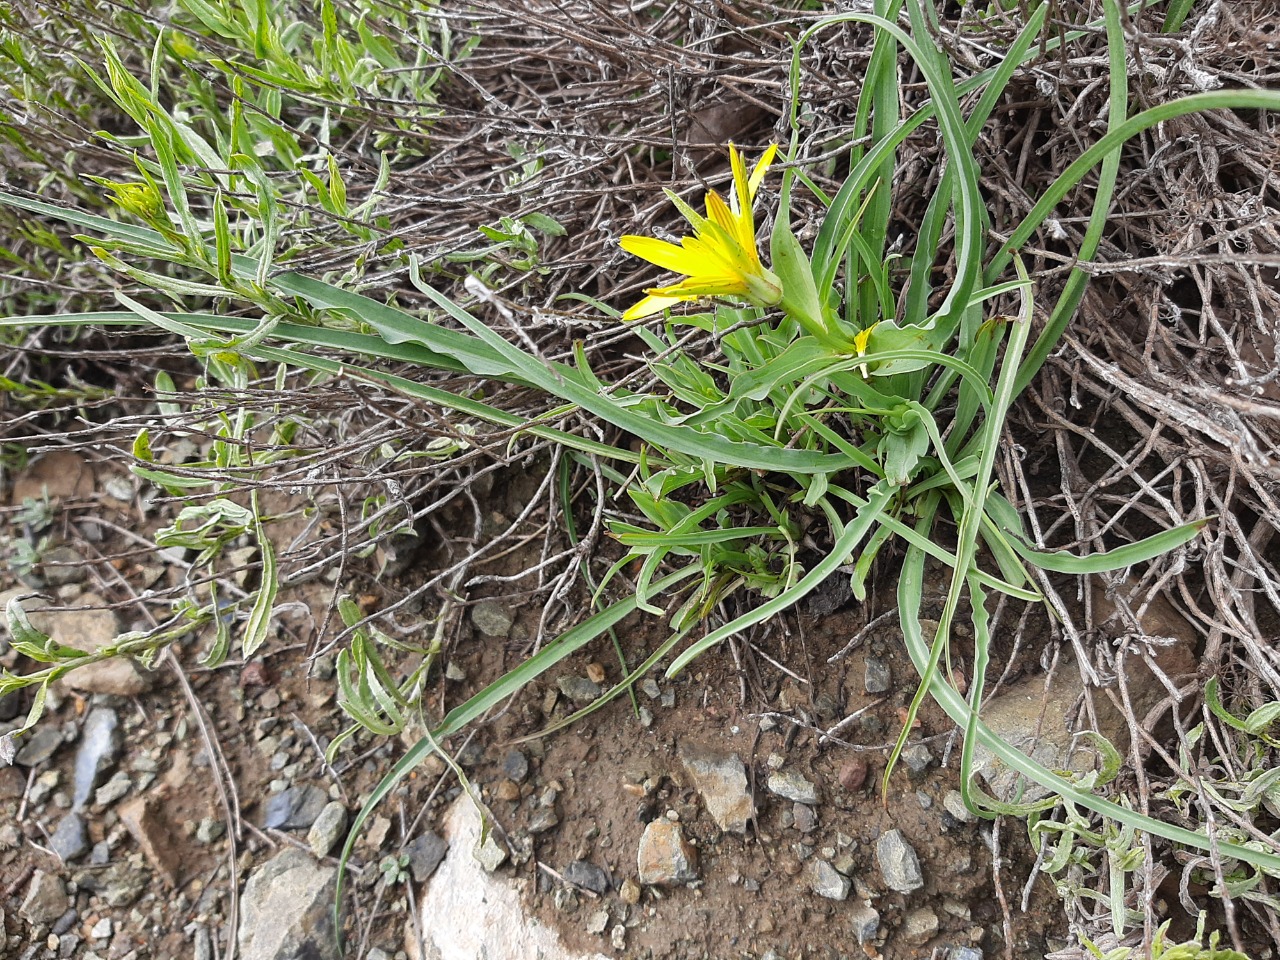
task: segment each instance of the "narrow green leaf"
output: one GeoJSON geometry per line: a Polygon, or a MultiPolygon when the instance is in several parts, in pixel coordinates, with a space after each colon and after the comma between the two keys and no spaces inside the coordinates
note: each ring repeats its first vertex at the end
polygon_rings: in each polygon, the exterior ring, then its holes
{"type": "Polygon", "coordinates": [[[242,652],[245,659],[252,657],[267,637],[279,587],[275,549],[264,531],[255,495],[253,507],[253,529],[262,564],[259,588],[241,639],[242,652]]]}

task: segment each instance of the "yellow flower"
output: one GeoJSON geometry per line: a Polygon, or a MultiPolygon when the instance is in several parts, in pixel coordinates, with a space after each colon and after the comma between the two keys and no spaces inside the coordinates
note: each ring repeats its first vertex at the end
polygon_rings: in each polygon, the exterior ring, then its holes
{"type": "Polygon", "coordinates": [[[752,204],[758,188],[777,152],[776,144],[769,147],[748,177],[743,159],[731,143],[730,152],[734,191],[729,205],[714,191],[707,193],[705,218],[668,189],[668,196],[693,227],[695,235],[683,237],[679,245],[649,237],[630,235],[620,238],[623,249],[662,268],[685,275],[685,279],[669,286],[646,289],[647,296],[623,313],[623,321],[642,319],[681,302],[719,296],[741,298],[762,307],[779,304],[783,291],[779,278],[762,265],[757,250],[752,204]]]}
{"type": "MultiPolygon", "coordinates": [[[[853,345],[857,356],[862,358],[866,356],[870,338],[875,329],[879,324],[878,320],[855,335],[853,341],[853,345]]],[[[864,363],[857,366],[864,380],[869,376],[869,369],[867,364],[864,363]]]]}

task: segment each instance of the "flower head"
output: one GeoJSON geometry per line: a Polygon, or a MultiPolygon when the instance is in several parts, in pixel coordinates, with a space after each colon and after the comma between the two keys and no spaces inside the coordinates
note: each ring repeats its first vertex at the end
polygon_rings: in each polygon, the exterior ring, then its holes
{"type": "Polygon", "coordinates": [[[720,296],[743,298],[759,306],[771,306],[781,302],[782,290],[780,279],[762,265],[757,250],[752,204],[758,188],[777,151],[776,145],[769,146],[748,177],[743,159],[731,143],[730,152],[734,188],[728,204],[713,190],[705,196],[706,216],[701,215],[668,189],[667,195],[693,227],[695,235],[683,237],[679,245],[649,237],[630,235],[620,238],[623,249],[662,268],[685,275],[685,279],[669,286],[646,289],[647,296],[622,314],[625,321],[645,318],[680,302],[720,296]]]}

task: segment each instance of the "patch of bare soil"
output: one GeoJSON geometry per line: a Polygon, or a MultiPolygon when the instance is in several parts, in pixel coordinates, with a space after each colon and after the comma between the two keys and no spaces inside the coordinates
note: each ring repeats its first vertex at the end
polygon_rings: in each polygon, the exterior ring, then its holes
{"type": "MultiPolygon", "coordinates": [[[[1005,918],[993,895],[991,824],[972,822],[956,800],[958,755],[949,722],[937,710],[927,710],[882,804],[879,787],[892,736],[914,689],[913,672],[886,630],[834,667],[825,664],[863,626],[853,614],[808,618],[803,633],[760,640],[767,653],[758,655],[744,644],[736,659],[754,659],[750,689],[728,648],[715,651],[696,663],[691,673],[638,694],[653,719],[647,727],[624,699],[547,740],[524,745],[539,776],[518,800],[500,801],[501,764],[483,767],[495,816],[520,839],[541,814],[545,785],[558,782],[558,827],[532,838],[533,857],[561,873],[574,861],[587,860],[607,870],[616,888],[603,899],[568,895],[552,873],[521,867],[538,881],[531,908],[577,950],[610,952],[607,934],[589,932],[590,917],[604,906],[627,925],[626,956],[658,958],[768,956],[790,957],[929,956],[934,948],[975,947],[998,956],[1010,931],[1016,956],[1043,955],[1052,936],[1061,934],[1061,912],[1048,885],[1037,885],[1030,911],[1005,918]],[[723,759],[735,756],[744,762],[754,815],[744,837],[718,828],[682,759],[691,749],[723,759]],[[647,824],[664,817],[676,822],[697,851],[697,880],[672,887],[646,887],[633,905],[620,900],[618,890],[635,897],[636,853],[647,824]],[[918,858],[924,885],[907,893],[891,890],[877,855],[877,840],[896,829],[918,858]],[[816,802],[798,802],[770,789],[770,776],[781,773],[779,785],[812,783],[816,802]],[[865,691],[868,659],[893,673],[889,691],[872,695],[865,691]],[[832,739],[821,734],[853,716],[832,739]]],[[[1031,871],[1024,844],[1005,851],[1004,882],[1019,891],[1031,871]]],[[[529,691],[528,704],[558,702],[543,722],[558,718],[566,709],[553,684],[529,691]]],[[[569,674],[585,677],[590,664],[583,660],[569,666],[569,674]]],[[[640,627],[626,631],[630,642],[647,633],[640,627]]]]}

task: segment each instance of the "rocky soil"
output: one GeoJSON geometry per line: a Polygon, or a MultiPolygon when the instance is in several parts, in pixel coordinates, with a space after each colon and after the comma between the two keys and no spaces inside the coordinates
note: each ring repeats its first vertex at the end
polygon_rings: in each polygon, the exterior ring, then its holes
{"type": "MultiPolygon", "coordinates": [[[[977,822],[959,800],[956,737],[941,715],[926,711],[882,804],[878,789],[891,737],[914,684],[891,623],[871,629],[834,596],[820,600],[795,631],[714,652],[674,682],[655,674],[638,683],[634,707],[625,697],[552,737],[526,739],[597,697],[621,669],[602,646],[533,683],[491,721],[449,745],[476,798],[468,798],[451,768],[433,756],[399,786],[357,837],[342,925],[349,957],[464,957],[471,936],[540,930],[568,956],[687,957],[871,957],[1043,955],[1061,936],[1059,909],[1047,882],[1032,882],[1026,912],[1019,905],[1032,868],[1020,825],[977,822]],[[511,914],[478,926],[475,912],[438,905],[460,897],[494,904],[516,893],[511,914]],[[828,663],[857,634],[853,651],[828,663]]],[[[391,740],[357,736],[330,767],[322,749],[346,724],[334,701],[333,658],[306,659],[307,635],[328,599],[325,584],[310,584],[285,596],[276,636],[256,659],[203,670],[195,637],[150,667],[120,660],[76,672],[51,696],[45,718],[0,775],[0,890],[8,958],[102,960],[228,956],[231,931],[243,960],[338,957],[331,910],[340,847],[354,815],[413,735],[391,740]]],[[[60,520],[40,564],[3,597],[22,597],[35,625],[67,644],[94,648],[130,626],[127,600],[181,573],[181,558],[146,555],[117,531],[144,531],[163,513],[127,475],[66,452],[15,483],[11,501],[47,492],[60,520]]],[[[539,613],[495,597],[470,607],[468,633],[432,690],[430,709],[457,702],[499,674],[539,613]]],[[[659,639],[650,624],[624,623],[625,647],[638,651],[659,639]]],[[[489,957],[532,955],[518,942],[487,944],[489,957]]],[[[18,724],[26,702],[6,699],[7,728],[18,724]]]]}

